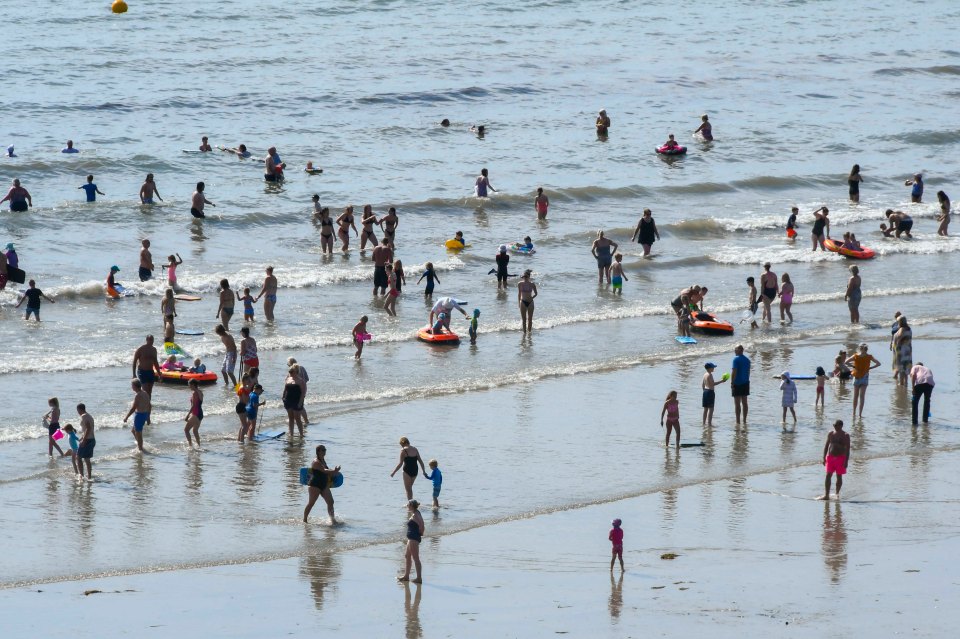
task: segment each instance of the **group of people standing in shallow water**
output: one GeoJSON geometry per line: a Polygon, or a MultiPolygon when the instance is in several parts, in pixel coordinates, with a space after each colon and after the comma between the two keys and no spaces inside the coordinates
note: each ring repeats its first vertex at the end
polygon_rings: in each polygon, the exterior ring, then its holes
{"type": "MultiPolygon", "coordinates": [[[[239,348],[228,332],[236,301],[244,303],[244,322],[254,322],[253,305],[263,298],[265,319],[273,321],[278,285],[270,266],[260,292],[255,297],[248,289],[233,291],[226,280],[222,280],[216,316],[220,323],[215,330],[227,350],[221,371],[225,382],[236,383],[239,442],[254,436],[259,408],[263,406],[256,343],[244,325],[239,348]],[[233,374],[239,358],[240,384],[233,374]]],[[[406,283],[402,262],[394,259],[399,216],[393,206],[380,218],[365,204],[358,225],[353,205],[334,219],[314,194],[314,223],[319,228],[321,252],[330,255],[338,238],[343,253],[350,249],[351,233],[359,239],[360,251],[372,246],[374,266],[374,295],[384,295],[384,312],[396,316],[396,301],[406,283]],[[384,235],[378,243],[377,228],[384,235]]],[[[434,482],[433,503],[437,508],[441,476],[435,460],[431,460],[429,475],[417,449],[402,437],[400,460],[390,477],[401,470],[408,503],[406,569],[400,580],[409,579],[412,563],[420,580],[419,544],[426,527],[411,489],[419,471],[434,482]]],[[[795,290],[788,273],[779,278],[766,263],[757,290],[752,277],[748,279],[751,314],[763,306],[762,321],[773,321],[772,303],[779,297],[780,321],[794,321],[791,310],[795,290]]],[[[154,349],[152,364],[147,350],[134,357],[135,379],[130,382],[135,398],[124,421],[134,416],[133,434],[139,449],[143,450],[142,428],[149,423],[151,390],[160,366],[154,349]]],[[[903,369],[911,351],[909,327],[901,316],[894,338],[898,385],[904,385],[909,378],[921,389],[914,402],[914,424],[917,420],[917,397],[925,397],[924,422],[927,414],[933,375],[922,364],[903,369]]],[[[303,435],[308,420],[304,406],[307,371],[290,358],[281,401],[287,413],[289,433],[303,435]]],[[[598,265],[598,282],[610,284],[615,293],[621,293],[627,278],[618,244],[599,230],[590,250],[598,265]]],[[[310,468],[305,522],[317,500],[323,497],[331,522],[335,522],[331,483],[341,469],[327,466],[325,446],[319,445],[310,468]]],[[[89,476],[94,440],[93,419],[80,404],[81,435],[66,425],[75,466],[81,475],[84,462],[89,476]]],[[[863,410],[868,372],[881,364],[863,351],[838,363],[835,373],[843,380],[843,367],[854,367],[854,413],[863,410]]],[[[516,289],[524,333],[531,331],[537,287],[530,270],[525,271],[516,289]]],[[[182,262],[178,255],[168,258],[169,287],[161,303],[165,338],[174,336],[176,269],[182,262]]],[[[184,430],[188,444],[200,443],[199,429],[203,416],[203,394],[193,381],[184,430]]],[[[650,209],[646,208],[630,239],[641,244],[644,256],[650,256],[653,243],[661,239],[650,209]]],[[[881,229],[885,236],[912,238],[913,219],[907,213],[887,209],[881,229]]],[[[744,379],[743,367],[735,364],[731,380],[738,418],[746,421],[749,378],[744,379]]],[[[843,471],[849,458],[849,441],[838,422],[824,449],[824,461],[844,454],[843,471]]],[[[862,285],[858,267],[852,266],[845,296],[853,322],[858,322],[862,285]]],[[[674,390],[664,404],[660,422],[666,419],[668,445],[672,430],[680,438],[679,401],[674,390]]],[[[830,229],[827,206],[813,212],[812,245],[822,250],[830,229]]],[[[5,198],[13,211],[24,211],[33,205],[30,193],[16,180],[5,198]]],[[[781,376],[784,420],[789,409],[795,420],[796,386],[786,372],[781,376]]],[[[711,364],[704,382],[704,423],[712,421],[714,386],[728,380],[713,380],[711,364]]],[[[275,182],[281,181],[284,165],[272,147],[265,161],[265,180],[275,182]]],[[[191,215],[203,219],[205,205],[216,206],[205,197],[205,185],[200,181],[191,199],[191,215]]],[[[937,234],[946,236],[950,218],[950,200],[942,190],[936,194],[941,207],[937,234]]],[[[139,195],[143,205],[162,199],[152,174],[148,174],[139,195]]],[[[485,167],[474,182],[475,195],[482,198],[496,192],[485,167]]],[[[679,298],[684,306],[693,303],[702,308],[706,287],[696,286],[681,292],[679,298]]],[[[144,241],[139,273],[141,281],[152,278],[153,265],[148,241],[144,241]]],[[[859,202],[862,177],[856,164],[848,177],[850,200],[859,202]]],[[[533,202],[538,219],[546,219],[551,202],[541,186],[533,202]]],[[[503,246],[497,256],[498,289],[506,286],[508,256],[503,246]]],[[[425,294],[429,297],[440,280],[430,262],[419,281],[427,280],[425,294]]],[[[360,358],[368,318],[364,316],[351,332],[360,358]]],[[[907,181],[913,202],[921,203],[924,185],[921,174],[907,181]]],[[[612,122],[603,109],[595,122],[598,136],[607,137],[612,122]]],[[[707,141],[713,141],[711,122],[706,114],[695,132],[707,141]]],[[[89,201],[102,194],[90,175],[82,187],[89,201]]],[[[787,225],[788,235],[796,236],[798,208],[794,208],[787,225]]],[[[845,234],[844,247],[859,249],[859,241],[852,234],[845,234]]],[[[59,407],[51,404],[50,423],[58,429],[59,407]]],[[[818,373],[818,398],[822,403],[824,374],[818,373]]],[[[839,495],[842,473],[834,462],[839,495]]],[[[50,432],[50,452],[59,447],[53,436],[50,432]]],[[[250,157],[242,144],[236,155],[250,157]]],[[[205,137],[201,151],[212,151],[205,137]]],[[[476,311],[471,338],[476,340],[476,311]]],[[[831,466],[827,464],[829,493],[831,466]]],[[[623,540],[621,530],[613,545],[623,540]]],[[[449,329],[449,309],[444,318],[449,329]]]]}

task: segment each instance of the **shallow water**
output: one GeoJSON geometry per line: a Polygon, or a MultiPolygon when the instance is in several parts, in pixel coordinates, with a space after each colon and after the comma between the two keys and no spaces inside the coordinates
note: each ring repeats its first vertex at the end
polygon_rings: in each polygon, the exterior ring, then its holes
{"type": "MultiPolygon", "coordinates": [[[[766,375],[830,365],[839,347],[866,339],[885,365],[888,320],[901,309],[915,325],[915,357],[936,361],[937,402],[954,401],[957,285],[950,276],[960,240],[935,237],[936,190],[950,190],[960,168],[950,151],[960,139],[943,125],[953,121],[960,53],[942,48],[959,10],[945,1],[926,7],[938,20],[911,20],[897,3],[883,2],[864,14],[854,7],[801,2],[763,8],[735,1],[700,10],[668,3],[551,2],[522,7],[499,3],[469,8],[372,2],[266,14],[247,0],[187,9],[177,3],[153,3],[116,18],[99,7],[58,6],[11,20],[23,45],[7,54],[11,67],[30,71],[2,78],[4,137],[20,157],[0,160],[0,183],[19,176],[35,198],[29,215],[0,214],[0,244],[15,241],[23,267],[58,304],[44,304],[40,326],[21,322],[14,289],[0,294],[0,443],[8,523],[24,533],[6,563],[6,583],[224,561],[239,554],[220,540],[242,530],[259,541],[240,557],[297,553],[302,537],[282,533],[297,524],[303,494],[291,479],[320,440],[349,472],[337,506],[347,524],[331,543],[363,543],[394,531],[402,488],[386,485],[397,436],[407,434],[446,469],[451,502],[444,525],[467,528],[504,515],[487,500],[506,499],[509,516],[662,487],[678,480],[656,447],[656,416],[667,389],[679,388],[686,416],[697,411],[703,358],[726,365],[734,343],[745,340],[766,375]],[[135,282],[139,239],[151,238],[155,263],[178,251],[180,284],[203,301],[178,304],[179,326],[207,331],[180,344],[218,369],[219,342],[212,334],[217,281],[258,289],[265,265],[274,264],[281,288],[276,322],[255,324],[267,392],[266,427],[283,427],[277,404],[286,358],[294,355],[311,372],[308,443],[237,448],[229,392],[207,388],[204,452],[184,451],[180,425],[188,397],[181,388],[158,388],[147,457],[135,457],[120,423],[128,402],[129,359],[146,332],[160,333],[161,280],[135,282]],[[705,340],[692,350],[676,346],[668,303],[679,289],[696,282],[710,287],[706,306],[736,323],[747,295],[743,281],[767,260],[796,283],[795,324],[705,340]],[[351,236],[351,251],[323,258],[309,212],[313,192],[336,216],[348,204],[399,208],[398,253],[409,277],[394,320],[370,294],[372,263],[351,236]],[[793,203],[805,211],[829,205],[834,236],[852,230],[880,256],[863,265],[865,328],[849,329],[843,295],[849,262],[809,249],[809,215],[791,244],[781,230],[793,203]],[[68,463],[48,463],[39,419],[55,394],[68,420],[77,401],[85,401],[98,423],[97,483],[74,487],[68,463]],[[435,297],[452,294],[482,311],[478,346],[433,350],[413,338],[429,310],[415,281],[429,260],[442,278],[435,297]],[[499,295],[489,271],[497,246],[530,234],[538,254],[512,257],[511,273],[530,267],[540,288],[533,339],[520,336],[514,289],[499,295]],[[273,144],[291,167],[282,189],[266,188],[256,165],[221,153],[191,154],[204,134],[216,145],[247,144],[257,156],[273,144]],[[622,298],[597,285],[590,244],[599,227],[620,244],[628,279],[622,298]],[[629,239],[642,207],[652,207],[662,235],[650,260],[629,239]],[[903,208],[915,218],[913,241],[884,240],[877,229],[887,207],[903,208]],[[95,535],[69,566],[41,540],[47,536],[95,535]],[[373,338],[360,365],[353,362],[348,332],[360,314],[370,314],[373,338]],[[199,179],[217,206],[202,223],[188,217],[189,195],[199,179]],[[651,153],[670,131],[691,149],[685,158],[667,162],[651,153]],[[113,263],[135,298],[104,300],[102,282],[113,263]],[[141,208],[135,196],[146,172],[154,172],[164,203],[141,208]],[[486,202],[471,197],[473,178],[486,165],[499,192],[486,202]],[[862,203],[847,203],[845,176],[855,161],[863,167],[862,203]],[[912,205],[902,181],[918,170],[928,178],[924,204],[912,205]],[[711,113],[717,142],[705,145],[690,136],[703,112],[711,113]],[[614,119],[609,140],[597,141],[590,123],[601,106],[614,119]],[[541,185],[552,201],[549,220],[536,222],[531,199],[541,185]],[[77,189],[88,172],[107,195],[88,205],[77,189]],[[457,255],[442,246],[459,229],[472,245],[457,255]],[[564,465],[570,441],[584,447],[574,471],[564,465]],[[83,152],[72,157],[57,153],[69,137],[83,152]],[[299,172],[307,159],[325,169],[319,177],[299,172]],[[509,469],[495,481],[477,463],[509,469]],[[488,125],[482,141],[466,130],[476,122],[488,125]],[[899,50],[878,50],[895,36],[899,50]]],[[[778,393],[772,380],[753,408],[770,433],[729,438],[729,405],[714,444],[683,469],[686,480],[785,466],[816,457],[822,430],[837,409],[805,422],[807,442],[785,443],[779,436],[778,393]]],[[[880,455],[903,443],[904,399],[883,379],[862,444],[880,455]]],[[[948,406],[934,411],[943,437],[952,442],[948,406]]]]}

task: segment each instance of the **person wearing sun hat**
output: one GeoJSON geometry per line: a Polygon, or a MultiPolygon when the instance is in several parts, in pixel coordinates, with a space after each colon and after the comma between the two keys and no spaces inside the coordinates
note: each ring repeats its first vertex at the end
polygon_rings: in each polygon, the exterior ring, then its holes
{"type": "Polygon", "coordinates": [[[18,268],[19,263],[19,259],[17,254],[13,243],[7,243],[4,249],[4,253],[6,257],[8,267],[18,268]]]}
{"type": "Polygon", "coordinates": [[[106,281],[108,291],[112,290],[116,290],[116,287],[119,283],[115,281],[115,274],[121,270],[117,265],[112,265],[110,271],[106,281]]]}
{"type": "Polygon", "coordinates": [[[718,381],[713,378],[713,372],[717,366],[712,362],[707,362],[704,366],[706,371],[702,379],[702,400],[703,414],[702,423],[707,426],[712,426],[712,420],[715,402],[715,386],[726,382],[728,377],[725,375],[718,381]]]}

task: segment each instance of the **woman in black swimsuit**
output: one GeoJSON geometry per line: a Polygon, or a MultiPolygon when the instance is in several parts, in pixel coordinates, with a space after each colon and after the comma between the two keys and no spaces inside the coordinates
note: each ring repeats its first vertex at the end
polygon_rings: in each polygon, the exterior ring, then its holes
{"type": "Polygon", "coordinates": [[[643,210],[643,214],[637,225],[632,238],[640,243],[644,251],[644,256],[649,256],[654,240],[659,240],[660,238],[651,210],[648,208],[643,210]]]}
{"type": "Polygon", "coordinates": [[[338,474],[341,469],[340,465],[330,470],[325,461],[326,447],[319,444],[316,448],[316,459],[312,462],[310,477],[308,484],[308,502],[304,510],[303,522],[307,522],[309,514],[318,498],[322,496],[327,505],[327,509],[331,526],[336,524],[334,513],[334,500],[330,491],[331,479],[338,474]]]}
{"type": "Polygon", "coordinates": [[[363,230],[361,234],[361,242],[360,249],[363,250],[369,241],[374,248],[378,245],[378,241],[373,229],[373,225],[378,223],[378,219],[372,210],[372,206],[368,204],[364,206],[364,210],[361,220],[363,230]]]}
{"type": "Polygon", "coordinates": [[[403,468],[403,481],[408,501],[413,499],[412,486],[419,473],[417,469],[418,462],[423,473],[426,474],[426,469],[418,450],[411,445],[407,437],[401,437],[399,443],[402,449],[398,464],[390,475],[392,478],[401,467],[403,468]]]}
{"type": "Polygon", "coordinates": [[[288,374],[285,380],[282,398],[283,405],[287,412],[288,416],[288,421],[289,435],[293,437],[293,431],[294,423],[296,423],[300,437],[304,436],[302,416],[301,403],[304,394],[303,389],[304,383],[299,376],[299,368],[295,365],[289,369],[288,374]]]}
{"type": "Polygon", "coordinates": [[[826,237],[829,237],[829,224],[828,215],[829,211],[827,207],[822,207],[813,212],[815,219],[812,229],[813,252],[817,250],[818,244],[822,251],[826,251],[824,244],[824,229],[826,229],[826,237]]]}
{"type": "Polygon", "coordinates": [[[319,221],[321,237],[321,251],[325,254],[333,254],[334,222],[330,216],[329,208],[324,207],[319,214],[319,221]]]}
{"type": "Polygon", "coordinates": [[[859,186],[863,179],[860,173],[860,168],[859,164],[854,164],[848,178],[849,199],[853,202],[858,203],[860,198],[859,191],[859,186]]]}
{"type": "Polygon", "coordinates": [[[356,235],[359,235],[354,221],[353,210],[353,206],[348,206],[343,213],[337,218],[336,222],[339,226],[338,235],[342,242],[342,251],[345,252],[349,249],[349,229],[352,227],[356,235]]]}
{"type": "Polygon", "coordinates": [[[419,546],[426,528],[422,516],[419,511],[419,501],[410,499],[407,506],[410,516],[407,522],[405,561],[405,570],[403,574],[397,577],[398,581],[410,581],[411,561],[416,569],[416,577],[412,582],[417,583],[422,583],[422,567],[419,555],[419,546]]]}
{"type": "Polygon", "coordinates": [[[391,249],[395,249],[395,237],[396,229],[399,220],[396,211],[395,207],[389,207],[388,214],[379,220],[378,224],[384,232],[385,237],[388,241],[391,249]]]}

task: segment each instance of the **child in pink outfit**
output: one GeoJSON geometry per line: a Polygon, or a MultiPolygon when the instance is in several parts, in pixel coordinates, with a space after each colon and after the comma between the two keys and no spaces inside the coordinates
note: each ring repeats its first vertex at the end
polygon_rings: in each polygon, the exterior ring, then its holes
{"type": "Polygon", "coordinates": [[[619,559],[621,569],[622,573],[625,570],[622,556],[623,548],[623,539],[624,533],[621,527],[621,521],[619,518],[612,521],[612,528],[608,536],[612,544],[612,555],[610,568],[612,572],[616,560],[619,559]]]}

